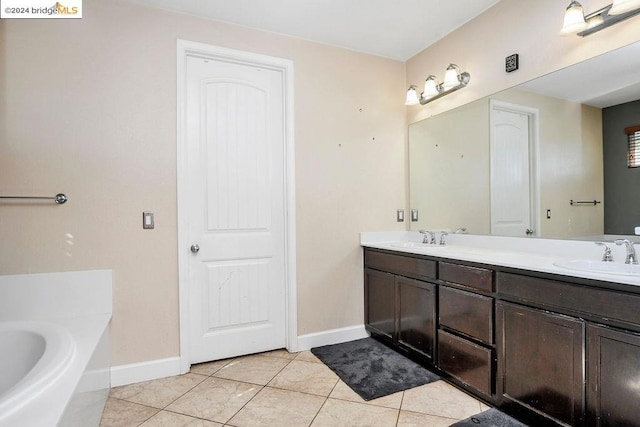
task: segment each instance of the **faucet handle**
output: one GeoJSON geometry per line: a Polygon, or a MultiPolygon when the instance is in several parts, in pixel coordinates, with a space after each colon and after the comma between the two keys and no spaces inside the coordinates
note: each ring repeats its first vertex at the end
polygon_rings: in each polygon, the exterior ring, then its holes
{"type": "Polygon", "coordinates": [[[442,231],[440,235],[440,239],[439,244],[444,246],[445,244],[446,246],[445,238],[449,233],[446,231],[442,231]]]}
{"type": "Polygon", "coordinates": [[[602,259],[603,262],[613,262],[614,260],[611,249],[606,243],[602,242],[595,242],[596,245],[605,247],[605,250],[602,259]]]}
{"type": "Polygon", "coordinates": [[[639,264],[638,259],[636,251],[634,245],[636,243],[627,239],[618,239],[614,241],[616,245],[625,245],[627,254],[626,253],[626,257],[625,264],[639,264]]]}
{"type": "Polygon", "coordinates": [[[423,229],[422,229],[418,231],[425,236],[423,238],[423,243],[430,244],[435,244],[435,232],[429,230],[423,229]]]}

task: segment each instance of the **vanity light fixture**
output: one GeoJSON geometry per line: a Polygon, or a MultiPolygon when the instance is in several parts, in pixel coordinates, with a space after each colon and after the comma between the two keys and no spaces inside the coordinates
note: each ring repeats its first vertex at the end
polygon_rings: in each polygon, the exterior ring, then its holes
{"type": "Polygon", "coordinates": [[[440,83],[435,75],[429,75],[425,80],[424,89],[421,93],[416,85],[410,85],[407,92],[405,105],[409,106],[418,105],[424,105],[441,97],[453,92],[466,86],[470,80],[470,74],[467,72],[461,72],[459,67],[454,64],[450,64],[447,68],[445,75],[444,82],[440,83]]]}
{"type": "Polygon", "coordinates": [[[614,0],[612,4],[605,7],[595,12],[585,15],[581,4],[577,0],[572,0],[566,9],[562,28],[560,32],[561,35],[571,35],[576,34],[583,37],[601,30],[640,13],[640,0],[614,0]]]}

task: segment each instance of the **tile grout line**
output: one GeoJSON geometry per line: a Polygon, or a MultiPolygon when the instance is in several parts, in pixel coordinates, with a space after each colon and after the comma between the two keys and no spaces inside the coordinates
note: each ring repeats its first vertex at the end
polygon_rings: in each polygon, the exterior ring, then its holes
{"type": "Polygon", "coordinates": [[[396,422],[396,427],[398,426],[399,422],[400,415],[402,411],[402,406],[404,398],[405,391],[403,389],[402,394],[402,396],[400,401],[400,405],[398,409],[398,414],[396,422]]]}
{"type": "MultiPolygon", "coordinates": [[[[223,424],[226,425],[248,405],[262,391],[267,387],[269,383],[289,365],[294,359],[280,358],[278,359],[287,360],[287,363],[275,374],[271,378],[265,385],[251,383],[247,383],[261,386],[261,389],[253,396],[240,408],[223,424]]],[[[274,357],[272,356],[264,356],[267,357],[274,357]]],[[[228,425],[233,426],[233,423],[228,425]]],[[[231,381],[235,381],[237,380],[228,380],[231,381]]],[[[239,382],[245,382],[243,381],[237,381],[239,382]]]]}
{"type": "Polygon", "coordinates": [[[324,401],[314,416],[311,421],[308,425],[309,427],[312,425],[319,414],[324,407],[329,398],[330,397],[326,396],[324,401]]]}
{"type": "Polygon", "coordinates": [[[327,395],[323,403],[318,410],[314,416],[309,424],[309,426],[311,426],[325,405],[328,401],[330,396],[333,392],[337,386],[340,381],[340,380],[339,376],[331,390],[327,395]]]}
{"type": "Polygon", "coordinates": [[[228,424],[231,420],[255,398],[260,392],[266,388],[266,385],[260,385],[261,387],[259,391],[253,396],[241,407],[230,417],[223,423],[221,424],[226,425],[234,426],[232,425],[234,424],[228,424]]]}

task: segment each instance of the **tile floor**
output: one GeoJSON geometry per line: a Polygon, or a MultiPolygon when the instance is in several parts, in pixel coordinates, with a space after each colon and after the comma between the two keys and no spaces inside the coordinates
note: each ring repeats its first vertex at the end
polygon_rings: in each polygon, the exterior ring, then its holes
{"type": "Polygon", "coordinates": [[[365,402],[309,351],[292,354],[283,349],[270,352],[192,366],[191,372],[184,375],[113,388],[110,393],[101,423],[101,427],[122,426],[238,426],[435,426],[446,426],[487,409],[486,405],[442,381],[436,382],[381,398],[365,402]]]}

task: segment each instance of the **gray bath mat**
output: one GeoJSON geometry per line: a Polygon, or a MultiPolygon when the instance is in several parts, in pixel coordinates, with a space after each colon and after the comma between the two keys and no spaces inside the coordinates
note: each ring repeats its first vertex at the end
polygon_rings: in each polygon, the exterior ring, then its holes
{"type": "Polygon", "coordinates": [[[370,400],[429,383],[439,379],[437,375],[372,338],[366,338],[345,343],[312,348],[311,352],[330,368],[350,387],[365,400],[370,400]]]}
{"type": "Polygon", "coordinates": [[[475,427],[479,426],[492,427],[527,427],[526,425],[507,415],[495,408],[491,408],[491,409],[475,415],[451,425],[451,427],[475,427]]]}

